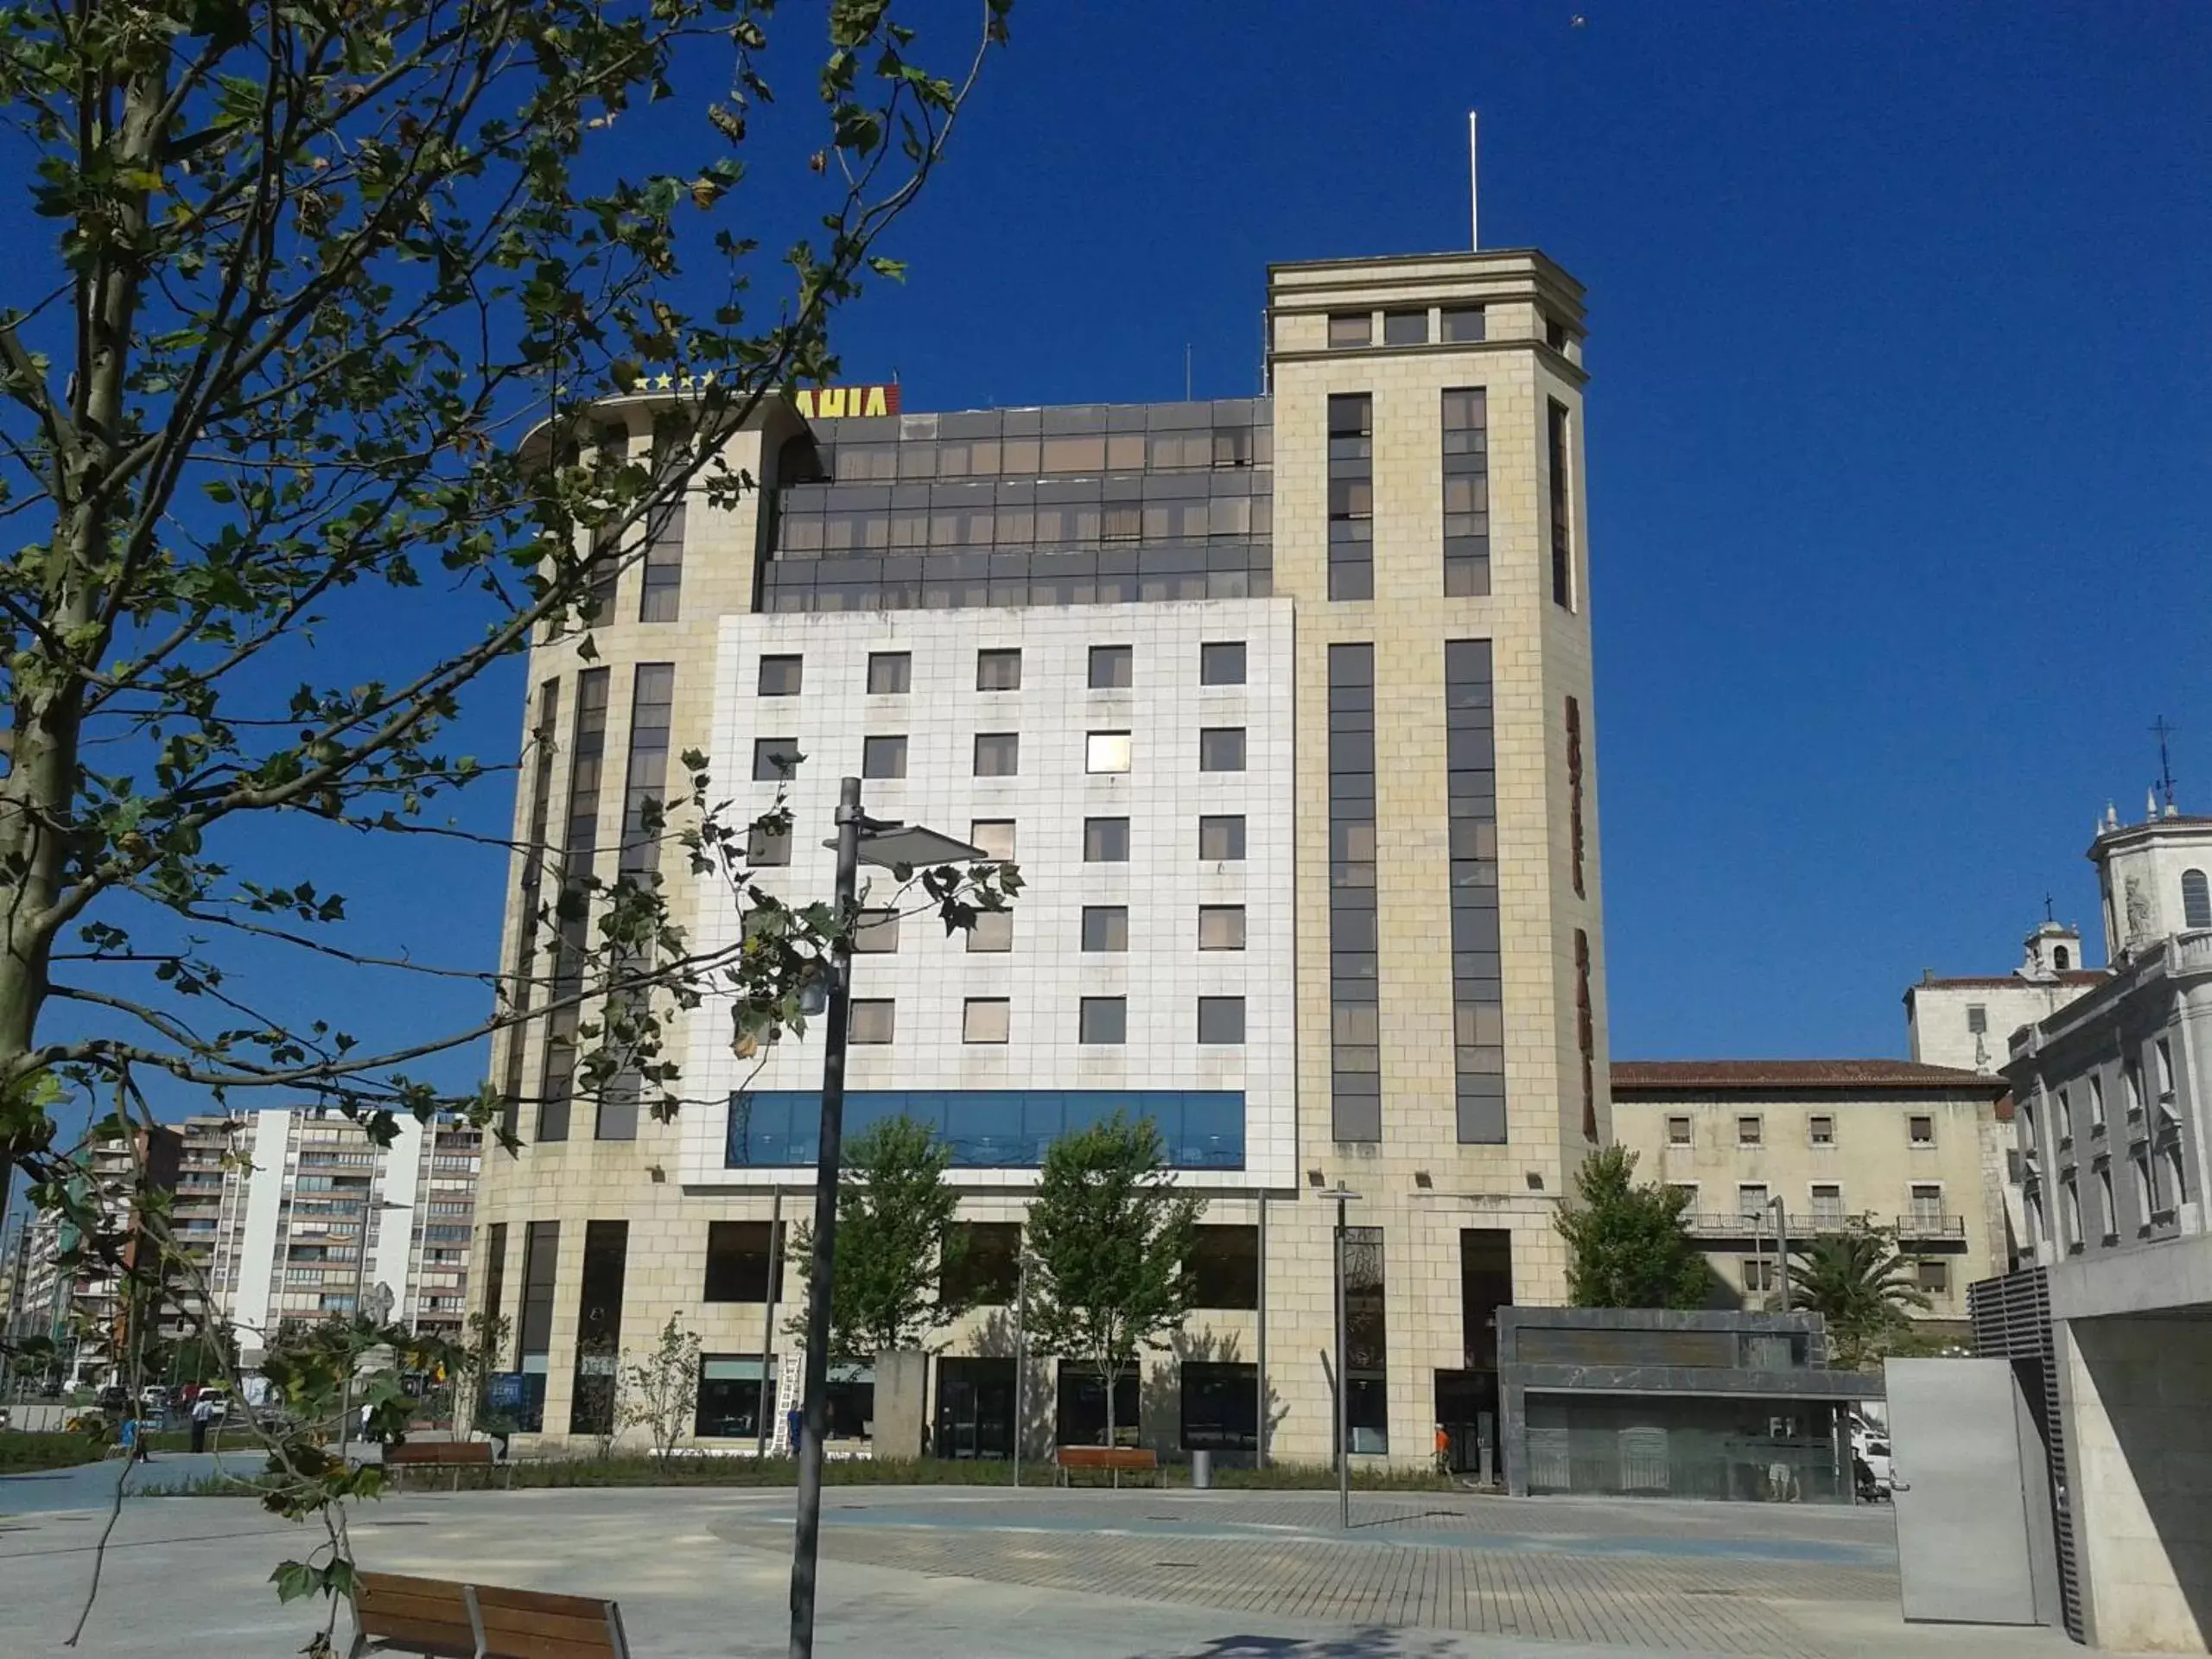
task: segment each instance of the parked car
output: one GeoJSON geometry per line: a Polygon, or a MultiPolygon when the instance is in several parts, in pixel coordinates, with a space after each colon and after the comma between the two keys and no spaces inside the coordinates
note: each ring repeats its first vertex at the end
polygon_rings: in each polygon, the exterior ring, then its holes
{"type": "Polygon", "coordinates": [[[140,1409],[145,1416],[158,1419],[164,1418],[168,1408],[169,1395],[167,1388],[158,1384],[148,1384],[142,1389],[140,1396],[140,1409]]]}
{"type": "Polygon", "coordinates": [[[128,1390],[120,1383],[111,1383],[99,1389],[95,1403],[102,1413],[121,1414],[130,1410],[130,1402],[128,1390]]]}
{"type": "Polygon", "coordinates": [[[199,1400],[207,1400],[211,1408],[210,1422],[220,1423],[227,1420],[230,1411],[231,1402],[226,1389],[210,1386],[202,1389],[195,1400],[195,1408],[199,1400]]]}

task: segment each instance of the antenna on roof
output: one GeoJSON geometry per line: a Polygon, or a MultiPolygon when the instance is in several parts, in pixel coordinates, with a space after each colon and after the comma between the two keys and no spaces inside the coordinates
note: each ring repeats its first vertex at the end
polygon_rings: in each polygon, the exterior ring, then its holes
{"type": "Polygon", "coordinates": [[[1479,181],[1478,171],[1478,118],[1477,111],[1471,110],[1468,113],[1469,204],[1470,216],[1470,249],[1478,251],[1480,245],[1478,199],[1479,181]]]}
{"type": "Polygon", "coordinates": [[[2161,770],[2157,789],[2162,797],[2165,815],[2173,816],[2175,810],[2175,785],[2171,768],[2169,739],[2179,728],[2172,728],[2160,715],[2149,730],[2158,739],[2161,770]]]}

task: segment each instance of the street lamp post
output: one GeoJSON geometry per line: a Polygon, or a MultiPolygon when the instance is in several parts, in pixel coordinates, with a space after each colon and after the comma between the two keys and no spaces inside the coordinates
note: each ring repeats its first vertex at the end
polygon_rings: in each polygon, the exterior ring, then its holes
{"type": "Polygon", "coordinates": [[[1774,1215],[1777,1245],[1777,1266],[1781,1312],[1786,1313],[1793,1311],[1788,1254],[1789,1248],[1785,1203],[1782,1196],[1777,1194],[1770,1201],[1769,1207],[1774,1215]]]}
{"type": "Polygon", "coordinates": [[[1014,1488],[1020,1489],[1023,1432],[1026,1424],[1027,1320],[1027,1295],[1031,1256],[1026,1241],[1019,1249],[1017,1294],[1015,1317],[1015,1414],[1012,1452],[1014,1488]]]}
{"type": "Polygon", "coordinates": [[[1335,1201],[1336,1213],[1333,1231],[1333,1269],[1335,1362],[1337,1376],[1337,1455],[1341,1528],[1349,1529],[1349,1381],[1346,1367],[1348,1340],[1346,1296],[1346,1205],[1360,1196],[1350,1191],[1340,1179],[1335,1188],[1318,1193],[1320,1199],[1335,1201]]]}
{"type": "Polygon", "coordinates": [[[814,1632],[832,1282],[850,999],[851,925],[857,901],[858,866],[863,861],[890,869],[983,860],[983,850],[930,830],[894,822],[869,820],[861,810],[861,779],[842,778],[836,820],[835,899],[839,931],[830,957],[804,1372],[804,1424],[798,1454],[795,1536],[791,1587],[790,1659],[812,1659],[814,1632]]]}

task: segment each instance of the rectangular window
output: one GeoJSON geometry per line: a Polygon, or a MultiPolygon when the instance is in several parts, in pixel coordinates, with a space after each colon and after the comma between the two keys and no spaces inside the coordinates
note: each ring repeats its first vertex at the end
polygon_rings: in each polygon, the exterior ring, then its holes
{"type": "Polygon", "coordinates": [[[2171,1103],[2176,1094],[2171,1043],[2168,1038],[2161,1036],[2155,1039],[2154,1052],[2158,1094],[2161,1103],[2171,1103]]]}
{"type": "Polygon", "coordinates": [[[1332,1022],[1332,1135],[1338,1141],[1373,1142],[1382,1140],[1380,1046],[1377,1029],[1379,960],[1375,854],[1374,684],[1373,647],[1364,643],[1331,645],[1327,658],[1330,870],[1330,963],[1332,1022]]]}
{"type": "Polygon", "coordinates": [[[1084,906],[1082,912],[1081,949],[1086,952],[1126,952],[1128,948],[1128,913],[1126,906],[1084,906]]]}
{"type": "Polygon", "coordinates": [[[1016,824],[1014,820],[971,820],[969,842],[995,861],[1013,861],[1016,856],[1016,824]]]}
{"type": "Polygon", "coordinates": [[[1582,722],[1579,700],[1571,695],[1565,699],[1565,709],[1570,815],[1570,846],[1573,890],[1577,898],[1586,898],[1584,801],[1585,785],[1582,722]]]}
{"type": "Polygon", "coordinates": [[[1247,682],[1247,646],[1243,641],[1204,643],[1201,646],[1200,680],[1203,685],[1243,685],[1247,682]]]}
{"type": "Polygon", "coordinates": [[[1769,1257],[1754,1255],[1740,1258],[1743,1284],[1746,1291],[1758,1293],[1772,1291],[1777,1287],[1777,1279],[1774,1262],[1769,1257]]]}
{"type": "Polygon", "coordinates": [[[1126,817],[1094,817],[1084,820],[1084,861],[1096,862],[1126,862],[1130,857],[1130,820],[1126,817]]]}
{"type": "Polygon", "coordinates": [[[958,1308],[1011,1306],[1019,1294],[1021,1226],[1017,1223],[955,1223],[946,1229],[940,1295],[947,1305],[958,1308]]]}
{"type": "Polygon", "coordinates": [[[1967,1027],[1968,1033],[1977,1035],[1985,1034],[1987,1030],[1987,1011],[1985,1005],[1968,1005],[1966,1010],[1967,1027]]]}
{"type": "Polygon", "coordinates": [[[579,1294],[577,1334],[569,1427],[570,1433],[603,1435],[615,1432],[615,1401],[621,1343],[621,1317],[626,1274],[628,1224],[626,1220],[593,1220],[587,1223],[579,1294]]]}
{"type": "Polygon", "coordinates": [[[1916,1264],[1916,1286],[1923,1292],[1936,1294],[1947,1294],[1949,1288],[1949,1264],[1942,1259],[1922,1258],[1916,1264]]]}
{"type": "Polygon", "coordinates": [[[1086,771],[1090,773],[1126,773],[1132,768],[1132,734],[1126,731],[1088,733],[1086,743],[1086,771]]]}
{"type": "Polygon", "coordinates": [[[1003,998],[969,998],[964,1001],[963,1038],[964,1043],[995,1045],[1006,1044],[1010,1039],[1010,1000],[1003,998]]]}
{"type": "Polygon", "coordinates": [[[1386,345],[1427,344],[1428,340],[1428,315],[1426,309],[1386,310],[1383,321],[1383,340],[1386,345]]]}
{"type": "Polygon", "coordinates": [[[1256,1365],[1249,1363],[1185,1360],[1178,1367],[1180,1383],[1180,1446],[1186,1451],[1256,1451],[1259,1444],[1259,1381],[1256,1365]]]}
{"type": "Polygon", "coordinates": [[[1372,344],[1372,317],[1370,313],[1330,313],[1327,321],[1328,346],[1332,349],[1363,347],[1372,344]]]}
{"type": "MultiPolygon", "coordinates": [[[[537,918],[550,849],[548,846],[554,756],[558,734],[560,683],[557,677],[545,680],[540,689],[537,723],[532,736],[529,759],[533,775],[525,861],[521,873],[515,963],[515,1007],[518,1014],[527,1014],[532,1006],[539,942],[537,918]]],[[[515,1134],[519,1122],[530,1027],[519,1022],[507,1032],[502,1128],[515,1134]]]]}
{"type": "Polygon", "coordinates": [[[524,1239],[522,1295],[518,1330],[518,1348],[523,1370],[532,1370],[531,1359],[537,1359],[537,1371],[544,1371],[544,1357],[550,1353],[556,1278],[560,1223],[549,1221],[527,1223],[524,1239]]]}
{"type": "Polygon", "coordinates": [[[1199,821],[1199,856],[1204,861],[1237,861],[1244,859],[1246,844],[1246,818],[1242,815],[1202,816],[1199,821]]]}
{"type": "Polygon", "coordinates": [[[2079,1252],[2084,1243],[2077,1183],[2070,1173],[2061,1183],[2060,1221],[2062,1235],[2060,1243],[2069,1252],[2079,1252]]]}
{"type": "Polygon", "coordinates": [[[775,1384],[767,1361],[759,1355],[709,1354],[701,1356],[693,1430],[699,1439],[758,1440],[775,1409],[775,1384]]]}
{"type": "Polygon", "coordinates": [[[975,740],[974,775],[979,777],[1008,777],[1017,775],[1019,771],[1019,734],[1009,733],[977,734],[975,740]]]}
{"type": "Polygon", "coordinates": [[[1241,728],[1203,728],[1199,734],[1199,769],[1203,772],[1241,772],[1246,769],[1246,731],[1241,728]]]}
{"type": "Polygon", "coordinates": [[[1088,683],[1090,689],[1128,689],[1133,685],[1133,646],[1125,645],[1095,645],[1089,648],[1088,683]]]}
{"type": "Polygon", "coordinates": [[[1198,946],[1201,950],[1243,950],[1246,947],[1246,911],[1243,906],[1201,906],[1198,917],[1198,946]]]}
{"type": "Polygon", "coordinates": [[[1764,1215],[1769,1208],[1770,1197],[1768,1187],[1763,1183],[1739,1183],[1738,1188],[1738,1216],[1746,1218],[1764,1215]]]}
{"type": "Polygon", "coordinates": [[[1443,516],[1443,591],[1446,596],[1480,596],[1491,592],[1486,388],[1447,389],[1441,393],[1441,423],[1443,516]]]}
{"type": "Polygon", "coordinates": [[[1763,1119],[1757,1115],[1745,1115],[1738,1117],[1738,1145],[1742,1147],[1755,1147],[1763,1143],[1763,1119]]]}
{"type": "Polygon", "coordinates": [[[789,825],[765,826],[757,823],[748,829],[747,862],[756,868],[778,868],[789,866],[791,859],[791,836],[789,825]]]}
{"type": "Polygon", "coordinates": [[[1929,1229],[1941,1227],[1944,1220],[1942,1190],[1939,1183],[1915,1183],[1910,1187],[1910,1220],[1916,1227],[1929,1229]]]}
{"type": "Polygon", "coordinates": [[[766,1303],[781,1242],[773,1237],[769,1222],[716,1221],[709,1223],[703,1300],[709,1303],[766,1303]]]}
{"type": "Polygon", "coordinates": [[[863,909],[856,918],[851,948],[855,954],[895,954],[899,948],[900,914],[896,909],[863,909]]]}
{"type": "Polygon", "coordinates": [[[1844,1220],[1842,1190],[1839,1184],[1814,1184],[1809,1190],[1811,1218],[1815,1225],[1832,1228],[1840,1226],[1844,1220]]]}
{"type": "MultiPolygon", "coordinates": [[[[2107,1116],[2103,1086],[2101,1076],[2093,1074],[2088,1078],[2089,1103],[2090,1129],[2093,1135],[2107,1129],[2107,1116]]],[[[2136,1102],[2131,1098],[2129,1104],[2130,1116],[2133,1116],[2139,1109],[2136,1102]]]]}
{"type": "Polygon", "coordinates": [[[1350,1450],[1355,1453],[1385,1454],[1389,1452],[1386,1294],[1382,1229],[1376,1227],[1351,1227],[1345,1230],[1344,1279],[1344,1282],[1346,1411],[1350,1450]]]}
{"type": "Polygon", "coordinates": [[[1328,401],[1329,597],[1332,600],[1366,600],[1373,597],[1373,537],[1372,399],[1369,393],[1332,395],[1328,401]]]}
{"type": "Polygon", "coordinates": [[[864,740],[862,776],[868,779],[898,779],[906,777],[908,739],[904,735],[868,736],[864,740]]]}
{"type": "MultiPolygon", "coordinates": [[[[621,846],[618,856],[619,886],[635,887],[651,880],[658,872],[663,833],[662,811],[666,795],[675,671],[672,664],[642,664],[634,669],[630,740],[626,773],[621,846]]],[[[635,1141],[642,1075],[627,1065],[605,1084],[595,1113],[595,1138],[603,1141],[635,1141]]],[[[636,998],[619,994],[609,998],[608,1015],[620,1022],[635,1018],[636,998]]]]}
{"type": "Polygon", "coordinates": [[[1835,1140],[1835,1121],[1832,1115],[1815,1115],[1808,1118],[1808,1138],[1811,1145],[1818,1147],[1833,1146],[1835,1140]]]}
{"type": "Polygon", "coordinates": [[[1256,1225],[1215,1224],[1197,1227],[1187,1267],[1192,1280],[1192,1306],[1207,1309],[1256,1310],[1259,1305],[1260,1267],[1256,1225]]]}
{"type": "Polygon", "coordinates": [[[1482,305],[1448,306],[1442,308],[1440,317],[1442,340],[1447,343],[1478,343],[1486,340],[1486,312],[1482,305]]]}
{"type": "Polygon", "coordinates": [[[1667,1119],[1669,1145],[1687,1147],[1692,1144],[1693,1133],[1691,1118],[1686,1116],[1672,1116],[1667,1119]]]}
{"type": "Polygon", "coordinates": [[[972,926],[966,931],[966,950],[971,953],[1004,953],[1014,949],[1014,913],[1009,910],[987,911],[978,911],[972,926]]]}
{"type": "Polygon", "coordinates": [[[868,658],[868,690],[870,695],[903,695],[911,691],[912,655],[906,652],[871,652],[868,658]]]}
{"type": "Polygon", "coordinates": [[[1547,434],[1550,545],[1552,569],[1552,595],[1556,604],[1571,611],[1575,606],[1571,516],[1568,410],[1555,399],[1548,403],[1547,434]]]}
{"type": "Polygon", "coordinates": [[[804,674],[804,658],[798,655],[762,656],[759,663],[758,695],[763,697],[794,696],[801,694],[804,674]]]}
{"type": "Polygon", "coordinates": [[[1242,1045],[1245,1039],[1245,999],[1241,996],[1201,996],[1198,1001],[1198,1040],[1200,1045],[1218,1046],[1242,1045]]]}
{"type": "MultiPolygon", "coordinates": [[[[506,1266],[508,1224],[494,1222],[486,1228],[485,1255],[485,1287],[482,1308],[488,1325],[493,1325],[504,1313],[504,1285],[506,1266]]],[[[504,1369],[506,1361],[502,1352],[491,1356],[490,1370],[504,1369]]]]}
{"type": "Polygon", "coordinates": [[[571,728],[570,769],[563,839],[562,913],[556,925],[556,950],[550,1001],[555,1005],[545,1027],[541,1069],[537,1140],[542,1142],[566,1141],[569,1132],[584,959],[587,948],[590,887],[596,857],[601,789],[604,766],[610,683],[608,669],[586,670],[579,677],[577,703],[571,728]]]}
{"type": "Polygon", "coordinates": [[[895,1004],[893,999],[854,999],[850,1004],[849,1039],[852,1044],[890,1044],[893,1040],[895,1004]]]}
{"type": "Polygon", "coordinates": [[[1084,1043],[1119,1045],[1126,1042],[1127,1020],[1127,1002],[1124,997],[1084,997],[1079,1001],[1079,1040],[1084,1043]]]}
{"type": "MultiPolygon", "coordinates": [[[[1455,1032],[1455,1110],[1458,1141],[1464,1144],[1501,1144],[1507,1140],[1499,880],[1497,840],[1497,806],[1492,645],[1487,639],[1447,641],[1444,648],[1450,937],[1455,1032]]],[[[1587,1039],[1586,1116],[1594,1120],[1594,1023],[1580,1015],[1577,1032],[1587,1039]]],[[[1578,982],[1587,969],[1586,938],[1578,955],[1578,982]]],[[[1357,849],[1373,858],[1370,823],[1367,846],[1357,849]]],[[[1340,718],[1332,701],[1332,726],[1340,718]]]]}
{"type": "Polygon", "coordinates": [[[1014,690],[1020,688],[1022,654],[1020,649],[982,649],[977,652],[976,690],[987,691],[1014,690]]]}
{"type": "Polygon", "coordinates": [[[678,620],[688,504],[680,494],[672,500],[658,503],[646,511],[647,538],[642,567],[641,623],[671,623],[678,620]]]}
{"type": "Polygon", "coordinates": [[[784,781],[794,776],[803,757],[796,737],[755,738],[753,747],[752,777],[754,781],[784,781]]]}
{"type": "Polygon", "coordinates": [[[1909,1118],[1909,1144],[1916,1147],[1932,1147],[1935,1143],[1934,1119],[1930,1116],[1915,1115],[1909,1118]]]}

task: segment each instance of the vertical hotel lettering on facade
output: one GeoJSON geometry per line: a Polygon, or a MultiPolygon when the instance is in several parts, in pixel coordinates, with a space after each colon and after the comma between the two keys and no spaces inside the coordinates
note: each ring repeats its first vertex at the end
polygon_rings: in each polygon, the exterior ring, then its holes
{"type": "MultiPolygon", "coordinates": [[[[1495,1307],[1565,1296],[1554,1207],[1586,1149],[1610,1129],[1583,470],[1581,289],[1541,253],[1483,251],[1270,267],[1267,395],[1233,400],[907,413],[850,386],[763,404],[728,454],[761,486],[727,510],[698,494],[655,516],[592,631],[536,646],[512,886],[504,960],[574,962],[529,922],[559,882],[633,858],[640,804],[665,788],[668,754],[701,748],[739,808],[765,809],[791,754],[794,834],[755,849],[771,892],[824,898],[838,777],[861,773],[871,812],[958,833],[1020,865],[1027,886],[1011,918],[962,939],[914,923],[870,927],[856,954],[848,1134],[900,1110],[929,1121],[948,1141],[979,1262],[1005,1255],[1050,1139],[1117,1108],[1154,1118],[1180,1179],[1208,1198],[1194,1309],[1173,1353],[1147,1358],[1141,1436],[1161,1449],[1255,1450],[1290,1460],[1327,1458],[1332,1427],[1332,1185],[1353,1191],[1352,1448],[1425,1463],[1436,1424],[1468,1431],[1495,1404],[1495,1307]]],[[[801,1284],[775,1246],[811,1185],[819,1043],[787,1041],[757,1065],[729,1052],[728,1010],[709,1002],[678,1032],[686,1105],[672,1124],[572,1087],[573,1021],[523,1028],[494,1058],[524,1149],[486,1168],[477,1242],[484,1306],[512,1319],[526,1421],[548,1441],[608,1430],[607,1352],[643,1347],[672,1312],[704,1339],[700,1443],[747,1446],[792,1402],[773,1398],[791,1342],[778,1326],[801,1284]]],[[[989,1271],[938,1358],[929,1389],[938,1451],[996,1456],[1013,1445],[1014,1361],[982,1334],[1010,1316],[1012,1273],[989,1271]]],[[[1057,1402],[1058,1438],[1086,1439],[1104,1416],[1097,1381],[1038,1359],[1030,1397],[1057,1402]]],[[[739,937],[731,900],[668,859],[658,874],[702,947],[739,937]]],[[[857,1433],[872,1409],[867,1367],[839,1371],[835,1421],[857,1433]]],[[[664,397],[611,398],[601,412],[645,445],[664,397]]]]}

